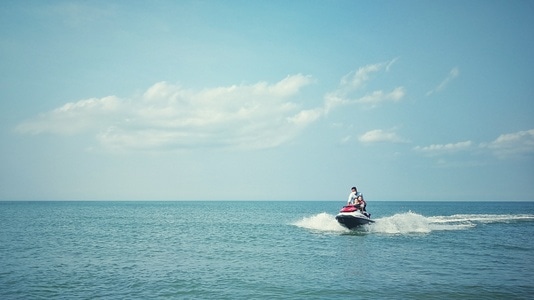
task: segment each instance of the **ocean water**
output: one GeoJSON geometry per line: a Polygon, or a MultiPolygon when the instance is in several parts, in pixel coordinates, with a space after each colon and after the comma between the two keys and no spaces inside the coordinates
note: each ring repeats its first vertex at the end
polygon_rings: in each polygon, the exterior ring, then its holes
{"type": "Polygon", "coordinates": [[[368,202],[368,209],[376,223],[356,231],[349,231],[338,225],[334,217],[344,202],[239,202],[145,202],[0,202],[0,299],[346,299],[532,299],[534,292],[534,202],[368,202]]]}

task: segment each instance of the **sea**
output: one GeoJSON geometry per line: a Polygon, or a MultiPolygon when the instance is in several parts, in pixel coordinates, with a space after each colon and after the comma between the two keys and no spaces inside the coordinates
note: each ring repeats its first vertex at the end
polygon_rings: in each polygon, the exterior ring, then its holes
{"type": "Polygon", "coordinates": [[[368,209],[376,223],[351,231],[340,226],[334,218],[345,201],[118,201],[2,201],[0,205],[0,299],[534,299],[534,202],[410,202],[368,201],[368,209]]]}

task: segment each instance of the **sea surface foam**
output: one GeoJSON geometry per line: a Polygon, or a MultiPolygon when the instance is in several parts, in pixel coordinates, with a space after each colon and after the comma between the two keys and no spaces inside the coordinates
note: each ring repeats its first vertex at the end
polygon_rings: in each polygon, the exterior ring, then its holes
{"type": "MultiPolygon", "coordinates": [[[[429,233],[434,231],[453,230],[465,230],[476,226],[482,223],[486,224],[491,223],[529,221],[534,221],[534,215],[528,214],[494,214],[459,214],[448,216],[432,216],[428,217],[409,211],[410,212],[398,213],[387,217],[377,218],[374,223],[363,227],[361,231],[373,233],[400,234],[423,233],[429,233]]],[[[335,220],[335,216],[324,212],[312,216],[303,218],[293,223],[293,225],[304,228],[318,231],[331,232],[343,232],[348,230],[343,227],[335,220]]]]}

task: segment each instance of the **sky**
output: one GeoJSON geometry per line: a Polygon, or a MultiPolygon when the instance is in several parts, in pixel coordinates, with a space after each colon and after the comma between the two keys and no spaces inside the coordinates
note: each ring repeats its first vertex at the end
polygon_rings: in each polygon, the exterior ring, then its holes
{"type": "Polygon", "coordinates": [[[0,200],[317,200],[346,201],[351,186],[357,186],[368,201],[534,201],[534,2],[526,0],[508,1],[360,1],[324,0],[298,1],[9,1],[0,2],[0,200]]]}

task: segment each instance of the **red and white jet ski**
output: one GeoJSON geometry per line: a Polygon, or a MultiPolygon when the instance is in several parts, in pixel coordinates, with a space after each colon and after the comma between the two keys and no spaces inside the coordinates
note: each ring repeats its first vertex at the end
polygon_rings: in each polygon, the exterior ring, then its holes
{"type": "Polygon", "coordinates": [[[374,220],[371,220],[370,217],[371,215],[366,212],[361,212],[358,206],[352,205],[347,205],[342,208],[335,218],[341,225],[349,229],[352,229],[361,226],[369,224],[374,223],[374,220]]]}

